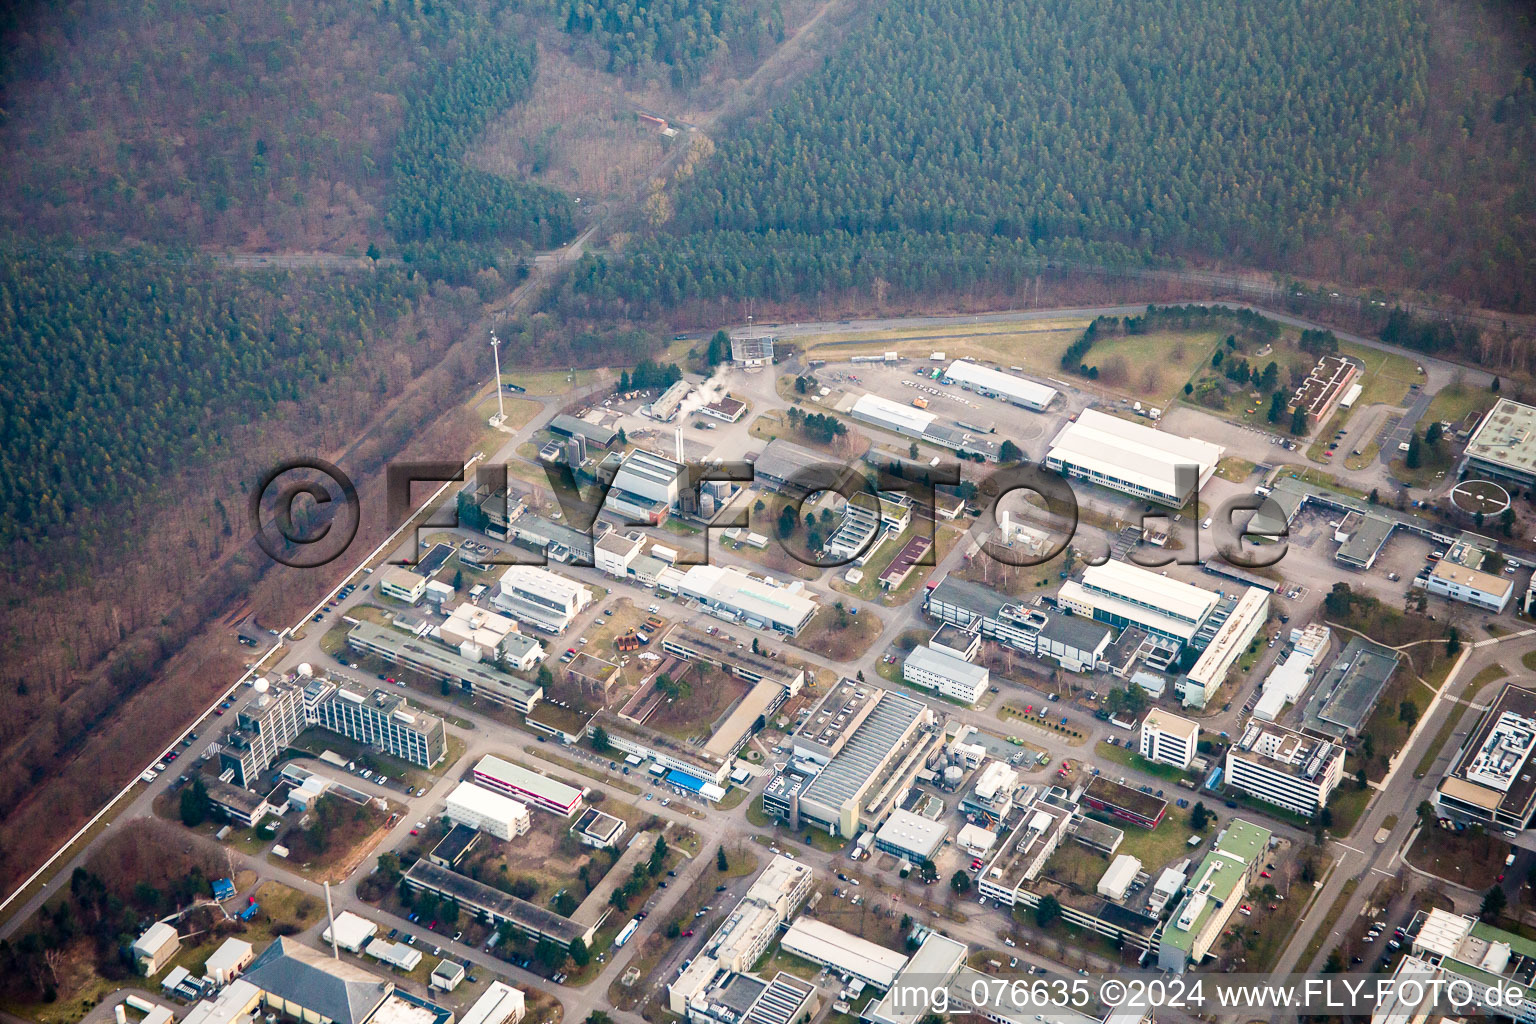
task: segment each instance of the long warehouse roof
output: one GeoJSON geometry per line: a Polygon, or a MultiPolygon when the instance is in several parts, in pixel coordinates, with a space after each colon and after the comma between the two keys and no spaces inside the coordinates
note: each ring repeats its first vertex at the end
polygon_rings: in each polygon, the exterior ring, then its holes
{"type": "Polygon", "coordinates": [[[946,371],[946,376],[953,380],[971,384],[993,391],[1010,398],[1043,408],[1049,405],[1059,392],[1054,388],[986,366],[962,359],[953,362],[946,371]]]}
{"type": "Polygon", "coordinates": [[[814,959],[869,980],[878,987],[889,988],[908,960],[907,956],[815,919],[801,917],[796,919],[782,939],[781,946],[791,952],[805,953],[814,959]]]}
{"type": "Polygon", "coordinates": [[[1198,623],[1215,605],[1219,599],[1215,593],[1124,561],[1111,560],[1085,569],[1082,579],[1083,584],[1088,590],[1106,593],[1147,608],[1161,611],[1190,623],[1198,623]]]}
{"type": "Polygon", "coordinates": [[[818,802],[830,808],[838,808],[864,788],[890,757],[901,738],[926,709],[926,705],[895,691],[884,691],[877,704],[860,724],[842,748],[815,777],[802,793],[801,800],[818,802]]]}
{"type": "Polygon", "coordinates": [[[1202,475],[1219,461],[1224,451],[1219,445],[1154,429],[1087,408],[1057,435],[1048,453],[1048,459],[1060,460],[1107,477],[1168,494],[1178,493],[1175,472],[1178,465],[1196,465],[1202,475]]]}

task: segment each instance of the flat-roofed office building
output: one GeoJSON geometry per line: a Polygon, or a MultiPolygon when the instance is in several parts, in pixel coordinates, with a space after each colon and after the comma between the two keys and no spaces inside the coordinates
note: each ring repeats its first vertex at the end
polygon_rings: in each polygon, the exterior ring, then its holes
{"type": "Polygon", "coordinates": [[[1140,738],[1140,754],[1149,760],[1173,765],[1187,771],[1198,752],[1199,727],[1194,721],[1155,708],[1148,712],[1142,723],[1140,738]]]}
{"type": "Polygon", "coordinates": [[[492,602],[516,620],[550,633],[559,634],[567,628],[578,614],[591,603],[591,595],[584,585],[548,570],[532,566],[512,565],[503,574],[492,602]]]}
{"type": "Polygon", "coordinates": [[[1485,713],[1435,792],[1434,801],[1444,814],[1501,830],[1519,831],[1529,827],[1536,808],[1536,776],[1532,772],[1531,755],[1536,748],[1536,690],[1508,685],[1485,713]]]}
{"type": "Polygon", "coordinates": [[[1307,817],[1318,815],[1343,776],[1344,750],[1327,740],[1298,733],[1275,725],[1251,720],[1237,743],[1228,748],[1225,772],[1225,784],[1259,799],[1307,817]]]}
{"type": "Polygon", "coordinates": [[[1217,606],[1220,598],[1215,593],[1124,561],[1111,561],[1085,568],[1081,581],[1069,580],[1063,584],[1058,595],[1058,604],[1075,612],[1120,628],[1134,626],[1183,644],[1192,642],[1217,606]]]}

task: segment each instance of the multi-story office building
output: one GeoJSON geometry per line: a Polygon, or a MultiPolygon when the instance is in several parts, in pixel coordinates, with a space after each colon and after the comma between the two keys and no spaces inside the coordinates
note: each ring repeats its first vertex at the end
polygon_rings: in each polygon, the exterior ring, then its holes
{"type": "Polygon", "coordinates": [[[1038,608],[1024,606],[986,586],[950,575],[928,587],[925,598],[925,611],[940,622],[1000,643],[1040,658],[1053,660],[1070,672],[1090,672],[1097,668],[1116,632],[1106,625],[1081,616],[1047,613],[1038,608]]]}
{"type": "Polygon", "coordinates": [[[1218,605],[1221,598],[1215,593],[1128,562],[1111,560],[1085,569],[1081,581],[1069,580],[1060,588],[1058,603],[1071,611],[1120,628],[1133,626],[1181,644],[1192,644],[1218,605]]]}
{"type": "Polygon", "coordinates": [[[1536,487],[1536,408],[1502,397],[1486,415],[1468,442],[1460,469],[1462,473],[1510,482],[1520,488],[1536,487]]]}
{"type": "Polygon", "coordinates": [[[1035,879],[1067,834],[1074,815],[1070,809],[1044,800],[1038,800],[1024,810],[1023,821],[977,878],[977,887],[980,895],[1011,907],[1022,900],[1022,890],[1035,879]]]}
{"type": "Polygon", "coordinates": [[[447,796],[445,815],[451,821],[469,826],[506,841],[527,833],[531,825],[530,815],[525,804],[470,782],[462,782],[447,796]]]}
{"type": "Polygon", "coordinates": [[[903,662],[903,678],[905,682],[969,704],[975,704],[987,690],[990,684],[990,673],[988,669],[928,646],[921,646],[914,649],[903,662]]]}
{"type": "Polygon", "coordinates": [[[554,634],[562,633],[580,612],[591,603],[591,594],[582,584],[543,568],[514,564],[502,576],[493,600],[495,605],[512,617],[537,629],[554,634]]]}
{"type": "Polygon", "coordinates": [[[257,778],[273,764],[279,755],[307,726],[303,687],[293,682],[270,683],[258,679],[255,696],[236,712],[234,728],[227,733],[220,751],[221,770],[232,770],[234,783],[245,788],[256,783],[257,778]]]}
{"type": "Polygon", "coordinates": [[[1508,606],[1514,593],[1514,582],[1509,577],[1463,566],[1442,558],[1431,570],[1425,583],[1425,590],[1430,594],[1465,603],[1492,613],[1502,613],[1508,606]]]}
{"type": "Polygon", "coordinates": [[[378,689],[367,695],[342,687],[316,707],[317,724],[360,743],[426,768],[434,767],[446,755],[446,729],[442,719],[407,706],[405,700],[397,694],[378,689]]]}
{"type": "Polygon", "coordinates": [[[1259,799],[1304,816],[1315,816],[1324,808],[1330,795],[1343,777],[1344,750],[1329,741],[1297,733],[1272,724],[1250,720],[1241,738],[1228,749],[1225,771],[1225,783],[1259,799]]]}
{"type": "Polygon", "coordinates": [[[1250,885],[1256,878],[1271,838],[1270,831],[1235,817],[1216,840],[1211,851],[1192,875],[1185,894],[1164,926],[1158,953],[1158,968],[1180,973],[1204,960],[1215,941],[1237,910],[1250,885]]]}
{"type": "Polygon", "coordinates": [[[492,755],[485,755],[477,764],[474,770],[475,780],[484,786],[564,817],[571,817],[580,807],[586,792],[492,755]]]}
{"type": "Polygon", "coordinates": [[[899,799],[939,738],[926,728],[933,720],[928,706],[904,695],[844,680],[831,688],[793,736],[793,764],[774,778],[764,793],[765,809],[798,829],[803,822],[834,835],[852,838],[865,814],[876,821],[899,799]]]}
{"type": "MultiPolygon", "coordinates": [[[[1524,935],[1512,933],[1468,915],[1459,915],[1440,909],[1419,912],[1407,928],[1413,956],[1430,970],[1439,972],[1446,983],[1455,984],[1459,999],[1473,1005],[1458,1008],[1464,1016],[1472,1016],[1474,1005],[1487,1015],[1513,1019],[1520,1024],[1536,1024],[1536,993],[1532,993],[1532,980],[1536,973],[1536,944],[1524,935]]],[[[1407,1018],[1407,1024],[1424,1018],[1407,1018]]]]}
{"type": "Polygon", "coordinates": [[[1149,760],[1173,765],[1187,771],[1198,751],[1199,727],[1195,722],[1158,709],[1151,709],[1143,720],[1140,735],[1140,754],[1149,760]]]}
{"type": "Polygon", "coordinates": [[[1520,831],[1530,826],[1536,808],[1536,786],[1531,769],[1531,754],[1536,748],[1536,690],[1508,685],[1483,716],[1435,793],[1434,800],[1443,814],[1504,831],[1520,831]]]}
{"type": "MultiPolygon", "coordinates": [[[[502,671],[493,664],[472,660],[455,650],[430,641],[365,621],[358,621],[347,634],[349,648],[422,674],[432,679],[454,683],[464,690],[511,707],[525,714],[533,709],[544,693],[538,682],[526,680],[502,671]]],[[[543,647],[522,634],[510,633],[503,642],[504,649],[510,652],[509,661],[522,663],[542,657],[543,647]]]]}

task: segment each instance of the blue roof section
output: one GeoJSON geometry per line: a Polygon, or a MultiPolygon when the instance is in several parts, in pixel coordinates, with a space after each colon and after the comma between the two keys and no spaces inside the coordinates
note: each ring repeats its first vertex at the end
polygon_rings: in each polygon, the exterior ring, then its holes
{"type": "Polygon", "coordinates": [[[215,900],[221,902],[231,898],[236,895],[236,888],[231,879],[222,878],[212,881],[212,891],[215,900]]]}
{"type": "Polygon", "coordinates": [[[703,780],[676,769],[668,770],[666,777],[668,782],[694,792],[701,792],[702,788],[705,783],[703,780]]]}

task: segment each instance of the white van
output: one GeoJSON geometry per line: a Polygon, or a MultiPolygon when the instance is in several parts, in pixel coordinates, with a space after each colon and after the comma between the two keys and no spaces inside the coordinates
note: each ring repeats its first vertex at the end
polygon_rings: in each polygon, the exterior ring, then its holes
{"type": "Polygon", "coordinates": [[[1213,521],[1213,517],[1207,517],[1201,522],[1201,530],[1208,530],[1211,526],[1213,521]]]}

